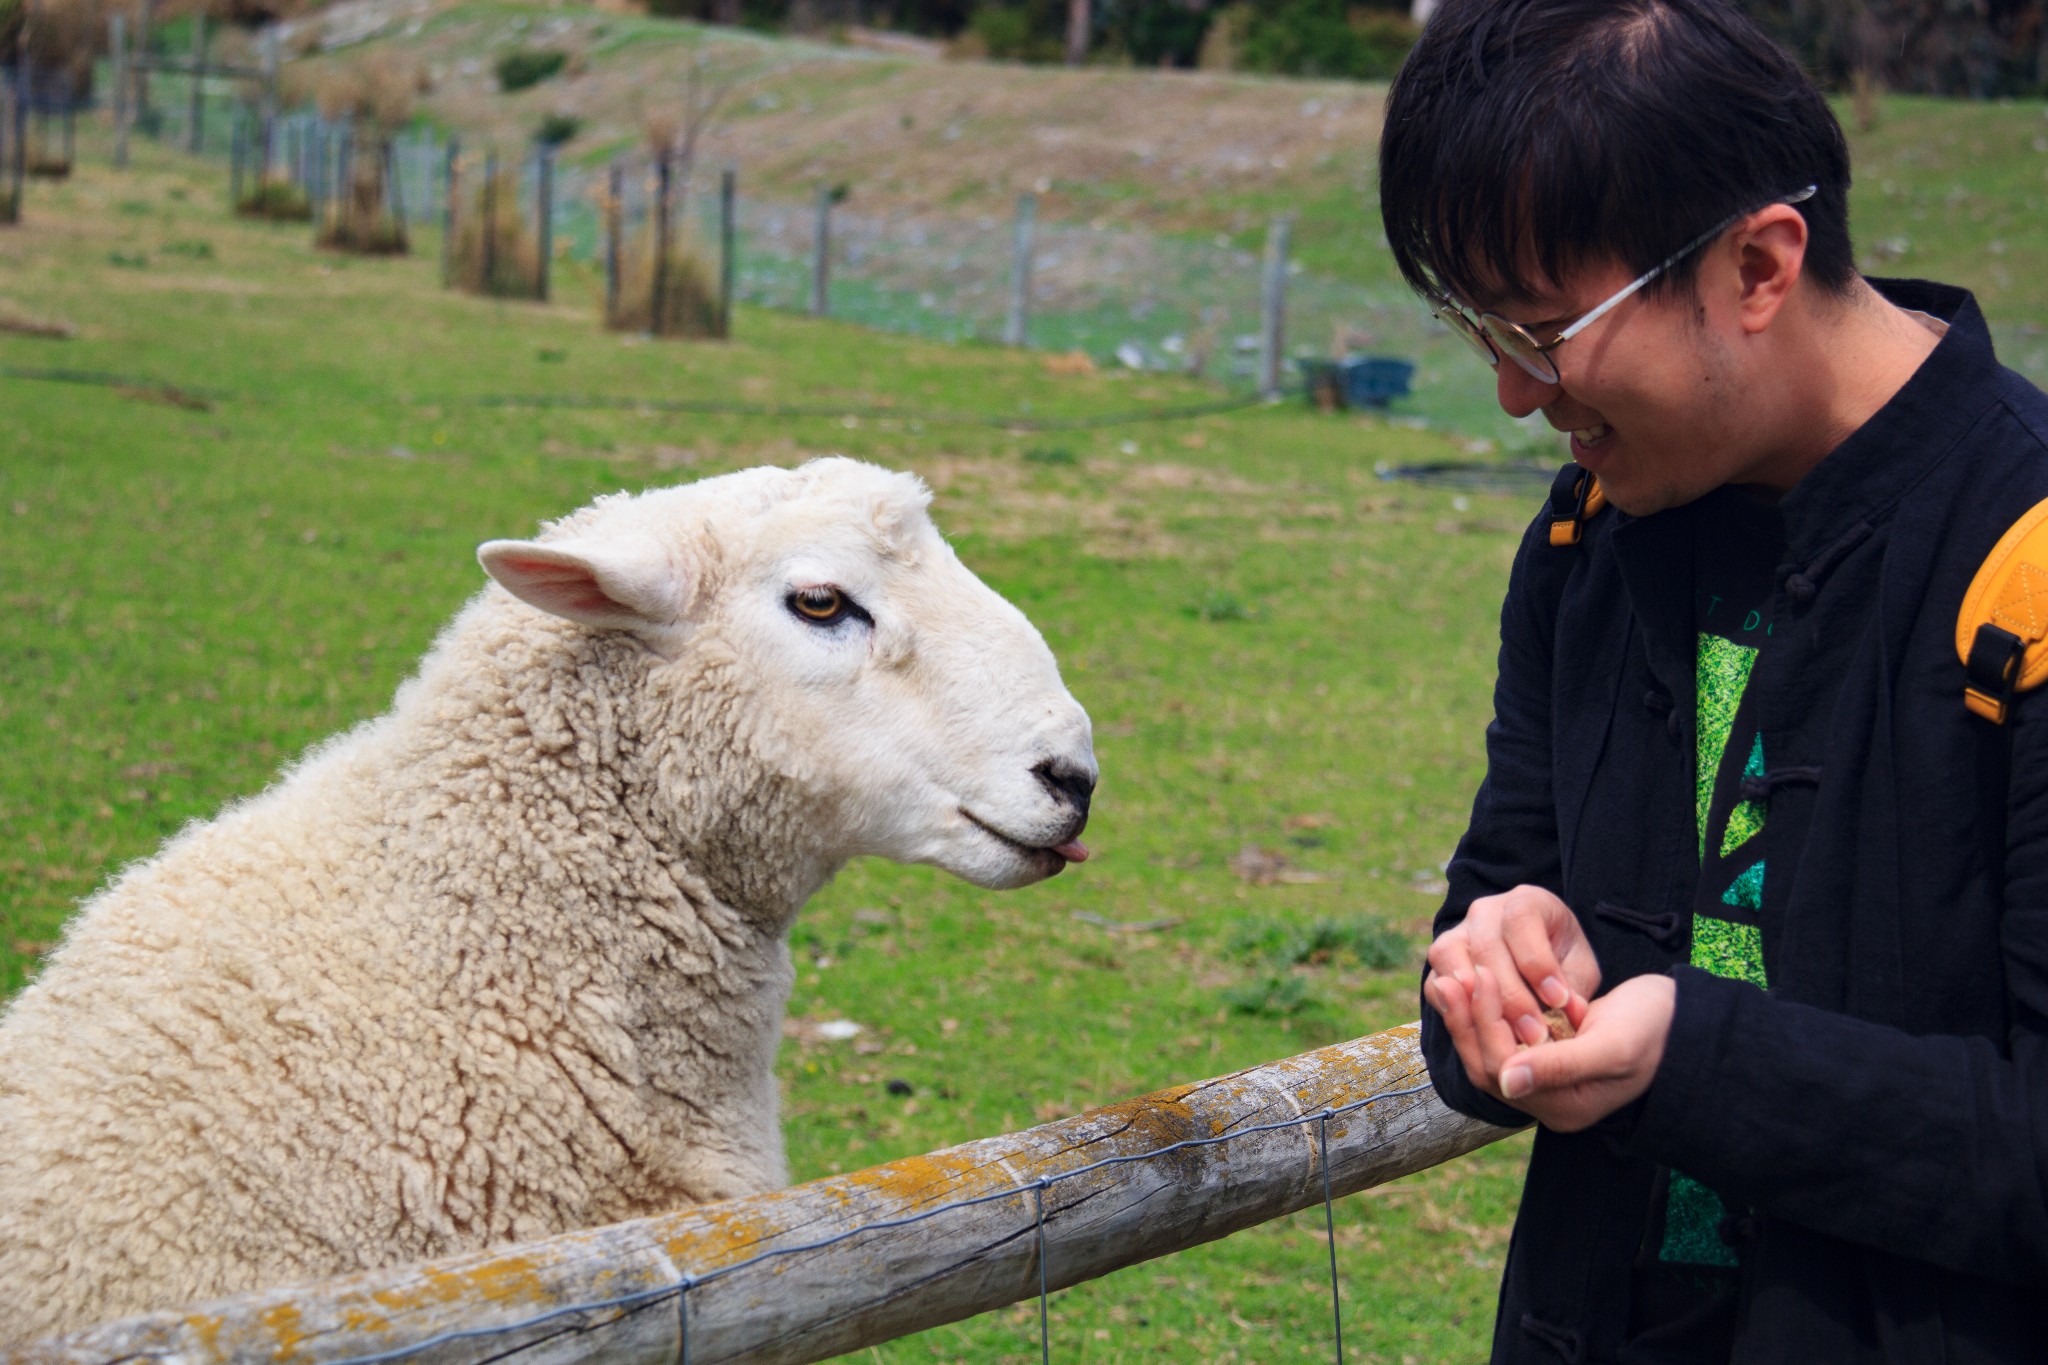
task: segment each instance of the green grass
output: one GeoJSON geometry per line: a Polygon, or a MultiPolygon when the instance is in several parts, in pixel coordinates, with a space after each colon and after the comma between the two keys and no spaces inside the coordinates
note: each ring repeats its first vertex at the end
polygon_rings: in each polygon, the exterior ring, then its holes
{"type": "MultiPolygon", "coordinates": [[[[861,862],[815,900],[797,927],[795,1014],[863,1023],[860,1041],[786,1046],[781,1062],[792,1165],[801,1179],[937,1148],[1412,1019],[1416,955],[1479,769],[1497,597],[1528,502],[1384,485],[1374,463],[1456,455],[1441,437],[1287,405],[1185,421],[1054,432],[941,423],[936,412],[1053,419],[1199,401],[1214,391],[1159,377],[1053,375],[1039,358],[981,346],[948,347],[747,310],[729,346],[646,343],[597,330],[597,280],[568,268],[549,308],[441,293],[431,238],[413,259],[359,261],[312,251],[308,227],[232,220],[217,185],[145,143],[125,178],[89,142],[76,180],[31,188],[25,227],[0,234],[0,297],[21,313],[76,325],[69,342],[0,334],[0,368],[110,371],[139,381],[126,390],[0,376],[0,522],[10,551],[0,590],[0,995],[20,988],[78,900],[183,825],[261,787],[313,741],[382,710],[443,621],[482,583],[472,550],[606,492],[837,450],[922,473],[963,559],[1039,622],[1096,725],[1103,775],[1088,863],[1039,888],[997,896],[927,870],[861,862]],[[780,419],[481,405],[484,396],[580,393],[837,405],[901,415],[780,419]],[[1251,885],[1230,869],[1248,843],[1322,878],[1251,885]],[[1116,934],[1074,916],[1179,923],[1116,934]],[[163,385],[208,401],[206,411],[164,401],[163,385]]],[[[1465,1361],[1482,1356],[1526,1144],[1513,1142],[1341,1205],[1338,1213],[1351,1359],[1465,1361]]],[[[1057,1295],[1054,1346],[1062,1361],[1318,1359],[1327,1353],[1327,1290],[1318,1212],[1057,1295]]],[[[879,1349],[889,1362],[1036,1358],[1034,1308],[992,1315],[879,1349]]]]}

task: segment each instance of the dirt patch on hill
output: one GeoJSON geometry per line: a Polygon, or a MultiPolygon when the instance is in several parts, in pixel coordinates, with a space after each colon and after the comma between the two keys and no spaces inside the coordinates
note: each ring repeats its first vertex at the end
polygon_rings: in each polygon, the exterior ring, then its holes
{"type": "Polygon", "coordinates": [[[546,112],[568,113],[584,121],[571,155],[607,154],[636,145],[645,114],[680,101],[685,71],[694,60],[732,85],[728,114],[705,141],[704,160],[741,164],[753,193],[804,195],[820,184],[851,183],[862,211],[1006,217],[1016,193],[1035,190],[1047,218],[1155,230],[1242,230],[1249,223],[1245,200],[1328,192],[1333,179],[1363,189],[1380,124],[1382,91],[1359,84],[1101,68],[1070,70],[972,62],[937,62],[584,9],[483,7],[454,0],[354,0],[326,11],[324,22],[340,46],[315,64],[341,59],[357,44],[401,43],[430,62],[436,78],[425,106],[434,118],[510,147],[524,141],[546,112]],[[521,45],[555,47],[571,55],[568,75],[514,95],[499,94],[491,65],[498,54],[521,45]]]}

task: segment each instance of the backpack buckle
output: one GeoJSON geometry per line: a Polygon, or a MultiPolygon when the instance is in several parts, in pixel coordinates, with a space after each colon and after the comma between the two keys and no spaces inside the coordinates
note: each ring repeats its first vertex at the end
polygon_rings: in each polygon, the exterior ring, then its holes
{"type": "Polygon", "coordinates": [[[1553,482],[1550,494],[1551,524],[1549,530],[1549,544],[1560,548],[1578,544],[1582,537],[1584,523],[1605,506],[1606,500],[1596,476],[1572,463],[1562,467],[1553,482]]]}
{"type": "Polygon", "coordinates": [[[1964,696],[1965,705],[1973,713],[1996,725],[2003,725],[2007,718],[2027,644],[2020,636],[1987,621],[1977,628],[1965,665],[1967,684],[1964,696]]]}

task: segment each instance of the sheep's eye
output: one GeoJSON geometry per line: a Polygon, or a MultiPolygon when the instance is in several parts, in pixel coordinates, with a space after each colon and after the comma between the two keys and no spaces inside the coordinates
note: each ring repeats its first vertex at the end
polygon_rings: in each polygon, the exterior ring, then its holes
{"type": "Polygon", "coordinates": [[[834,624],[853,612],[852,602],[838,589],[829,585],[797,589],[787,599],[790,609],[800,618],[813,623],[825,625],[834,624]]]}

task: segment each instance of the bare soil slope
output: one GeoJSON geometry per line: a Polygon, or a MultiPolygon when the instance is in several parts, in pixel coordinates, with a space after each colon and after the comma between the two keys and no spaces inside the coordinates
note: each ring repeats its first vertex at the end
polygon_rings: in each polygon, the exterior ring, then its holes
{"type": "Polygon", "coordinates": [[[311,70],[398,43],[428,62],[435,79],[425,107],[436,120],[509,146],[524,141],[547,113],[573,114],[585,123],[566,155],[597,160],[638,144],[647,118],[681,110],[689,64],[702,60],[709,81],[731,87],[722,115],[703,141],[704,159],[742,165],[752,194],[796,199],[824,184],[849,184],[863,212],[1005,218],[1018,192],[1036,190],[1046,219],[1155,231],[1225,233],[1239,246],[1256,240],[1272,211],[1298,214],[1297,238],[1312,266],[1375,253],[1382,263],[1346,259],[1347,276],[1384,279],[1384,255],[1366,200],[1384,90],[1352,83],[1103,68],[1074,71],[977,62],[936,61],[568,6],[542,7],[460,0],[350,0],[322,17],[330,49],[306,63],[311,70]],[[519,46],[556,47],[572,57],[565,75],[513,95],[499,94],[492,66],[498,56],[519,46]]]}

